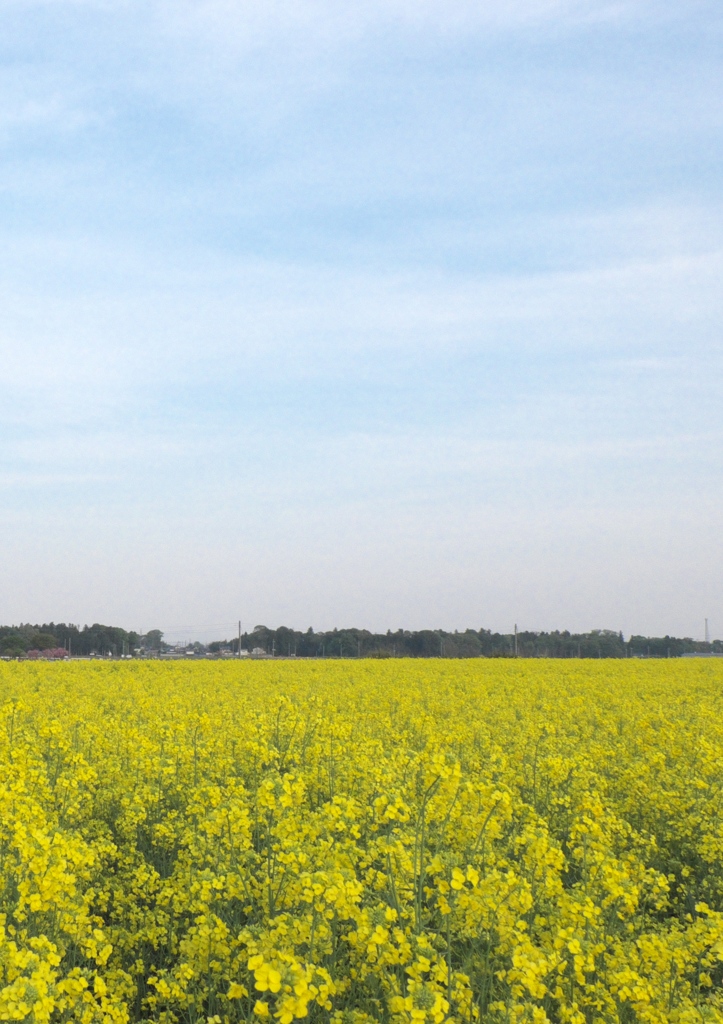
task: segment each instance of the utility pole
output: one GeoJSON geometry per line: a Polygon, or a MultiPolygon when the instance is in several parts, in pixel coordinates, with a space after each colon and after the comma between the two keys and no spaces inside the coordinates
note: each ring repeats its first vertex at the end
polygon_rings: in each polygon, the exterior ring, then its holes
{"type": "Polygon", "coordinates": [[[238,654],[239,660],[241,657],[241,619],[238,622],[238,654]]]}
{"type": "Polygon", "coordinates": [[[515,657],[518,657],[518,628],[515,622],[514,629],[514,653],[515,657]]]}
{"type": "Polygon", "coordinates": [[[709,619],[705,618],[705,641],[706,643],[710,643],[710,634],[709,629],[708,620],[709,619]]]}

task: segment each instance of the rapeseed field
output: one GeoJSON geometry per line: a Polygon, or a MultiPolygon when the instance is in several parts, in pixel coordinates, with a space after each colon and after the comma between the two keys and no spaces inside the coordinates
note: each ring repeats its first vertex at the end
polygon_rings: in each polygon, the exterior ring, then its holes
{"type": "Polygon", "coordinates": [[[0,672],[0,1020],[231,1024],[238,1021],[419,1024],[507,1022],[723,1022],[723,665],[717,662],[387,661],[293,663],[115,664],[3,664],[0,672]]]}

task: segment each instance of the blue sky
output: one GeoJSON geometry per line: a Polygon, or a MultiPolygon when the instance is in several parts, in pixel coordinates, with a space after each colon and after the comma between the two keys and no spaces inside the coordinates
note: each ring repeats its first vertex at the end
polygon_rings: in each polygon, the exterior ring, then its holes
{"type": "Polygon", "coordinates": [[[241,616],[247,624],[386,627],[613,628],[630,632],[702,634],[704,617],[723,635],[723,401],[723,186],[721,177],[723,10],[714,2],[515,0],[482,2],[137,2],[133,0],[0,0],[0,356],[0,621],[101,621],[209,636],[241,616]]]}

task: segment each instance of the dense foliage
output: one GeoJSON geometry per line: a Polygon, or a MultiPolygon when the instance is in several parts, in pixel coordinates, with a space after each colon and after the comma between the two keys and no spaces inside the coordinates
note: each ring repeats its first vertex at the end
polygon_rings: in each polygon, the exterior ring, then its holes
{"type": "Polygon", "coordinates": [[[144,1020],[220,1024],[248,1021],[420,1024],[504,1022],[723,1022],[723,665],[715,660],[643,662],[499,661],[362,661],[292,663],[0,663],[0,1019],[120,1023],[144,1020]]]}
{"type": "MultiPolygon", "coordinates": [[[[137,633],[117,627],[111,627],[96,623],[82,628],[76,624],[52,623],[41,624],[22,624],[15,626],[0,626],[0,656],[13,657],[23,657],[31,651],[37,651],[46,656],[48,651],[54,649],[67,650],[69,654],[76,656],[88,656],[92,654],[118,656],[131,653],[141,643],[141,638],[137,633]]],[[[161,632],[151,631],[149,648],[159,649],[161,632]]]]}
{"type": "MultiPolygon", "coordinates": [[[[269,653],[285,656],[314,657],[445,657],[449,658],[496,657],[595,658],[652,657],[678,657],[687,653],[723,654],[723,641],[706,642],[689,638],[630,636],[626,641],[621,633],[610,630],[593,630],[588,633],[521,631],[517,634],[504,634],[485,629],[448,632],[443,630],[400,630],[375,633],[360,629],[336,629],[326,632],[298,631],[284,627],[273,629],[257,625],[252,632],[243,634],[241,638],[242,649],[251,650],[257,647],[269,653]]],[[[238,650],[237,640],[226,641],[231,650],[238,650]]],[[[209,646],[220,648],[225,645],[218,643],[209,646]]]]}
{"type": "MultiPolygon", "coordinates": [[[[628,657],[675,657],[694,653],[723,655],[723,640],[701,641],[689,638],[630,636],[626,641],[621,633],[609,630],[593,630],[587,633],[522,631],[517,634],[502,634],[486,629],[457,631],[431,630],[410,631],[401,629],[380,634],[356,628],[315,631],[310,628],[304,632],[283,626],[273,629],[260,625],[241,635],[241,649],[249,652],[255,650],[279,657],[441,657],[454,658],[485,657],[619,658],[628,657]]],[[[42,625],[0,626],[0,657],[23,657],[35,650],[45,657],[54,647],[61,656],[64,650],[74,656],[154,656],[170,650],[160,630],[154,629],[142,635],[116,627],[99,624],[85,625],[47,623],[42,625]]],[[[197,641],[185,646],[188,653],[217,655],[223,652],[238,652],[238,637],[203,644],[197,641]]]]}

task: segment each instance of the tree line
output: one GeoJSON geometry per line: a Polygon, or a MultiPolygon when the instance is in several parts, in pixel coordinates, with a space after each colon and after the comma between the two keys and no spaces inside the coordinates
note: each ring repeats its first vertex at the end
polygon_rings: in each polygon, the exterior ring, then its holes
{"type": "Polygon", "coordinates": [[[162,631],[153,630],[143,636],[136,632],[113,626],[107,626],[96,623],[91,626],[51,622],[42,624],[22,624],[15,626],[0,626],[0,655],[7,657],[22,657],[36,653],[42,655],[48,652],[67,652],[71,656],[103,656],[120,657],[148,651],[160,651],[162,643],[162,631]]]}
{"type": "MultiPolygon", "coordinates": [[[[431,630],[410,631],[401,629],[380,634],[355,628],[316,632],[311,628],[303,632],[284,627],[273,629],[257,625],[252,632],[241,634],[241,648],[248,651],[259,650],[276,656],[319,657],[537,657],[566,658],[680,657],[684,654],[723,654],[723,641],[703,642],[691,638],[630,636],[626,641],[621,632],[602,629],[583,633],[573,633],[569,631],[501,633],[486,629],[457,631],[431,630]]],[[[211,649],[238,652],[238,638],[208,645],[211,649]]]]}
{"type": "MultiPolygon", "coordinates": [[[[259,625],[240,637],[241,651],[278,657],[325,658],[375,657],[435,657],[458,658],[481,657],[619,658],[632,657],[679,657],[686,654],[723,654],[723,641],[703,642],[691,638],[630,636],[626,640],[621,632],[602,629],[579,634],[568,631],[500,633],[486,629],[457,631],[433,630],[410,631],[401,629],[379,633],[353,628],[318,632],[310,628],[304,632],[283,626],[274,629],[259,625]]],[[[142,633],[97,623],[90,625],[52,623],[0,626],[0,655],[7,657],[41,656],[46,653],[61,655],[65,650],[70,656],[152,657],[170,653],[174,648],[164,641],[162,631],[157,629],[142,633]]],[[[239,639],[235,637],[204,644],[197,642],[185,649],[200,655],[238,654],[239,639]]]]}

